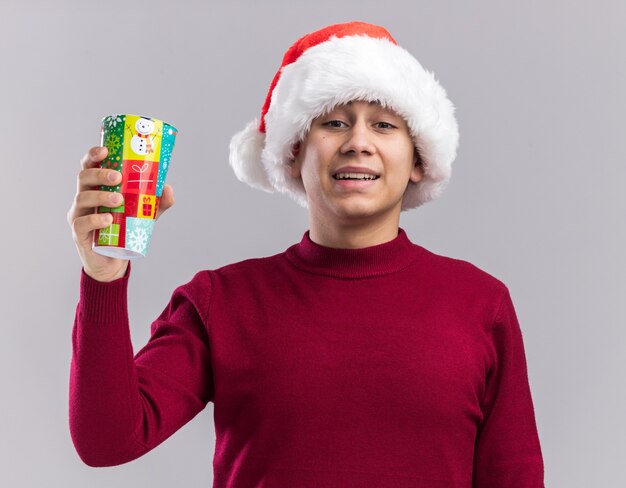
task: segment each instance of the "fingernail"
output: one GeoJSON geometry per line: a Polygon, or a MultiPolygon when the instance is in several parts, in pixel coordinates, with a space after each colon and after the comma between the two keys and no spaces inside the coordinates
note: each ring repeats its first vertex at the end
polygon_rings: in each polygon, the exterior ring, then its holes
{"type": "Polygon", "coordinates": [[[104,215],[103,213],[101,218],[103,223],[106,224],[110,224],[112,221],[112,215],[108,213],[105,213],[104,215]]]}
{"type": "Polygon", "coordinates": [[[120,172],[115,171],[111,171],[107,176],[108,181],[112,182],[117,181],[119,173],[120,172]]]}
{"type": "Polygon", "coordinates": [[[119,193],[112,193],[109,198],[112,204],[119,205],[122,203],[123,198],[121,194],[119,193]]]}

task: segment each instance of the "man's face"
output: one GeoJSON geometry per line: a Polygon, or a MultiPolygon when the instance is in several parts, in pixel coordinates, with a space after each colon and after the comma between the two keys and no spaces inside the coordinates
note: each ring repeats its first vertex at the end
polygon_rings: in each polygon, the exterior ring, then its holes
{"type": "Polygon", "coordinates": [[[306,192],[310,217],[328,225],[336,224],[365,223],[369,220],[381,222],[388,218],[399,220],[403,195],[410,181],[417,183],[423,176],[421,166],[416,165],[417,155],[405,120],[391,110],[373,102],[354,101],[337,107],[331,112],[314,120],[305,139],[300,145],[291,169],[292,178],[302,178],[306,192]]]}

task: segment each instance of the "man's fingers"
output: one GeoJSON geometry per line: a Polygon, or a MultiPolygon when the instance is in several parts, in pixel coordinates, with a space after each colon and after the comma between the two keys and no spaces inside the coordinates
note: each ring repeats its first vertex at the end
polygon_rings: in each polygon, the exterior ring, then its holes
{"type": "MultiPolygon", "coordinates": [[[[115,186],[121,183],[122,176],[119,171],[104,168],[100,168],[100,164],[107,156],[107,147],[96,146],[89,149],[87,153],[81,158],[81,170],[77,179],[77,192],[75,200],[67,216],[68,221],[74,230],[78,224],[78,228],[84,238],[85,233],[84,228],[88,232],[99,227],[94,227],[96,222],[102,222],[96,217],[91,216],[97,207],[101,206],[114,208],[122,204],[123,200],[121,193],[114,192],[100,191],[100,185],[115,186]]],[[[166,184],[163,189],[156,219],[174,204],[173,189],[170,184],[166,184]]]]}
{"type": "Polygon", "coordinates": [[[93,214],[85,215],[74,219],[71,225],[77,244],[84,247],[90,247],[92,237],[91,232],[96,229],[100,229],[106,227],[112,223],[112,215],[109,213],[97,214],[93,214]]]}
{"type": "Polygon", "coordinates": [[[92,190],[95,188],[99,188],[100,185],[114,186],[120,183],[122,179],[121,173],[119,171],[99,168],[88,168],[82,170],[79,174],[77,180],[77,192],[79,193],[83,191],[92,190]]]}
{"type": "Polygon", "coordinates": [[[111,192],[94,190],[80,192],[76,197],[76,209],[79,213],[84,214],[93,212],[94,208],[101,206],[114,208],[120,206],[123,202],[123,197],[121,193],[117,192],[111,192]]]}
{"type": "Polygon", "coordinates": [[[101,161],[104,160],[108,152],[108,148],[101,146],[96,146],[89,149],[87,153],[82,157],[81,161],[81,165],[82,169],[98,166],[101,161]]]}
{"type": "Polygon", "coordinates": [[[157,219],[168,209],[174,204],[174,198],[173,189],[171,185],[167,184],[163,186],[163,191],[156,216],[157,219]]]}
{"type": "Polygon", "coordinates": [[[110,192],[95,190],[91,190],[78,193],[75,197],[73,204],[67,214],[67,222],[73,229],[75,221],[87,215],[94,214],[97,208],[101,206],[103,207],[114,208],[120,206],[124,200],[122,194],[117,192],[110,192]]]}

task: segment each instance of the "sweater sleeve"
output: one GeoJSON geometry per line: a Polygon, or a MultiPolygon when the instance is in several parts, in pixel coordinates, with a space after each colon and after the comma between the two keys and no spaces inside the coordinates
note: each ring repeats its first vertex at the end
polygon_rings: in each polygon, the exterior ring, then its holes
{"type": "Polygon", "coordinates": [[[200,272],[188,283],[175,290],[168,305],[152,324],[150,341],[133,357],[127,310],[127,286],[131,267],[125,276],[110,283],[97,282],[82,272],[79,301],[76,312],[72,336],[72,358],[70,372],[69,420],[72,439],[80,458],[89,466],[110,466],[125,463],[141,456],[162,442],[201,411],[212,398],[213,388],[209,339],[205,321],[210,295],[210,277],[208,272],[200,272]]]}
{"type": "Polygon", "coordinates": [[[478,431],[474,456],[474,488],[544,488],[544,470],[542,456],[529,384],[522,334],[510,295],[509,291],[506,287],[491,329],[495,359],[492,369],[488,372],[485,393],[482,404],[484,416],[478,431]]]}

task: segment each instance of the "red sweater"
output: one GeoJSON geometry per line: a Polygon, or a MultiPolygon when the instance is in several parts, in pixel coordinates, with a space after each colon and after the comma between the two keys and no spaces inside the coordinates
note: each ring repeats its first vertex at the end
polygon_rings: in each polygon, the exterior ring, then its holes
{"type": "Polygon", "coordinates": [[[90,466],[108,466],[128,462],[153,449],[213,401],[215,428],[214,487],[249,487],[543,488],[543,464],[529,385],[521,332],[507,286],[470,263],[435,254],[410,242],[402,228],[394,241],[358,250],[324,248],[312,242],[306,232],[300,243],[275,256],[245,261],[196,274],[190,282],[176,289],[168,305],[152,325],[150,341],[133,357],[127,313],[127,277],[108,283],[96,282],[83,273],[74,329],[70,390],[70,429],[79,456],[90,466]]]}

